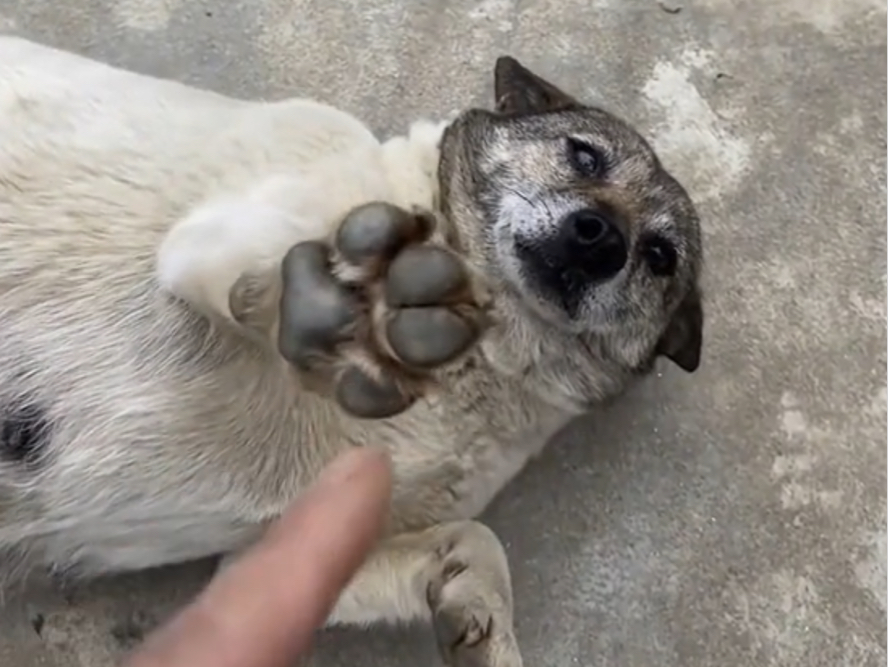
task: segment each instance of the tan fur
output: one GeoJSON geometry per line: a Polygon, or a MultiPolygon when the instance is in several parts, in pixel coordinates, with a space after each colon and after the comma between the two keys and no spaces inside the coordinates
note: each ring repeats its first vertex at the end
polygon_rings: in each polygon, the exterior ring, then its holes
{"type": "MultiPolygon", "coordinates": [[[[494,534],[472,520],[562,425],[589,403],[619,392],[633,376],[610,363],[594,367],[574,334],[533,319],[514,294],[500,298],[497,327],[474,353],[444,374],[442,388],[391,420],[361,421],[345,416],[329,398],[308,389],[263,337],[246,336],[235,285],[243,276],[273,270],[291,245],[328,235],[351,208],[372,199],[431,208],[441,202],[456,226],[466,259],[485,272],[485,242],[475,231],[484,213],[466,194],[468,173],[456,143],[441,163],[453,174],[445,193],[438,192],[439,144],[446,124],[417,123],[406,136],[380,143],[356,118],[304,99],[269,103],[246,102],[123,71],[18,39],[2,38],[0,50],[0,411],[35,402],[48,418],[49,444],[36,461],[0,460],[0,552],[6,561],[89,576],[241,550],[344,448],[371,443],[389,448],[397,475],[388,537],[342,598],[330,622],[359,623],[429,617],[443,612],[494,618],[497,637],[486,651],[485,664],[515,667],[521,663],[511,632],[511,591],[504,552],[494,534]]],[[[646,355],[666,321],[658,322],[637,352],[646,355]]]]}

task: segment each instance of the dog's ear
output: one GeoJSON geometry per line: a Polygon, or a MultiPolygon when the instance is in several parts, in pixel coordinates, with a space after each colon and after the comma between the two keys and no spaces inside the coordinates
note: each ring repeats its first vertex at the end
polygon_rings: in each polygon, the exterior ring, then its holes
{"type": "Polygon", "coordinates": [[[668,358],[685,371],[689,373],[696,371],[700,363],[702,344],[703,314],[700,293],[697,287],[693,287],[675,311],[665,331],[659,340],[656,349],[657,354],[668,358]]]}
{"type": "Polygon", "coordinates": [[[540,113],[580,107],[579,102],[555,86],[529,71],[515,59],[509,56],[501,56],[496,61],[494,74],[495,94],[495,108],[497,112],[509,115],[519,115],[540,113]]]}

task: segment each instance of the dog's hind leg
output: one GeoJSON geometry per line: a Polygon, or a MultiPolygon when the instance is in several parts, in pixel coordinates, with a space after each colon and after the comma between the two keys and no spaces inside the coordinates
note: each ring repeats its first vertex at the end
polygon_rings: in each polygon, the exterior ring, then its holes
{"type": "Polygon", "coordinates": [[[432,622],[441,655],[448,667],[521,667],[522,661],[513,630],[511,581],[506,555],[499,538],[488,528],[475,520],[442,524],[420,532],[397,535],[383,542],[360,570],[341,596],[328,621],[329,625],[367,625],[377,622],[424,620],[432,622]]]}

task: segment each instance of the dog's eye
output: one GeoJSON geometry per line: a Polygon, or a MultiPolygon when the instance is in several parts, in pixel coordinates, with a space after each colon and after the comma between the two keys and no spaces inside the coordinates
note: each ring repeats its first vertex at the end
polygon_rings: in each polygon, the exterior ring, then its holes
{"type": "Polygon", "coordinates": [[[568,157],[572,166],[577,172],[586,177],[593,177],[600,176],[604,170],[605,160],[602,152],[593,146],[583,141],[572,138],[568,138],[568,157]]]}
{"type": "Polygon", "coordinates": [[[644,242],[642,246],[642,255],[646,263],[653,274],[657,276],[669,276],[674,274],[677,263],[677,252],[674,245],[666,239],[655,237],[644,242]]]}

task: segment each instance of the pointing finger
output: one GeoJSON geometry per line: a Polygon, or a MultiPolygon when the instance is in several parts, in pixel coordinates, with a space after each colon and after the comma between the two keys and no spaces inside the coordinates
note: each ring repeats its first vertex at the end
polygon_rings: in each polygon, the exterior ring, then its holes
{"type": "Polygon", "coordinates": [[[342,590],[363,561],[381,532],[391,494],[391,476],[387,455],[371,448],[349,450],[326,469],[317,482],[271,527],[261,542],[218,575],[198,599],[147,641],[144,647],[133,656],[126,667],[282,667],[306,650],[316,629],[322,625],[342,590]]]}

